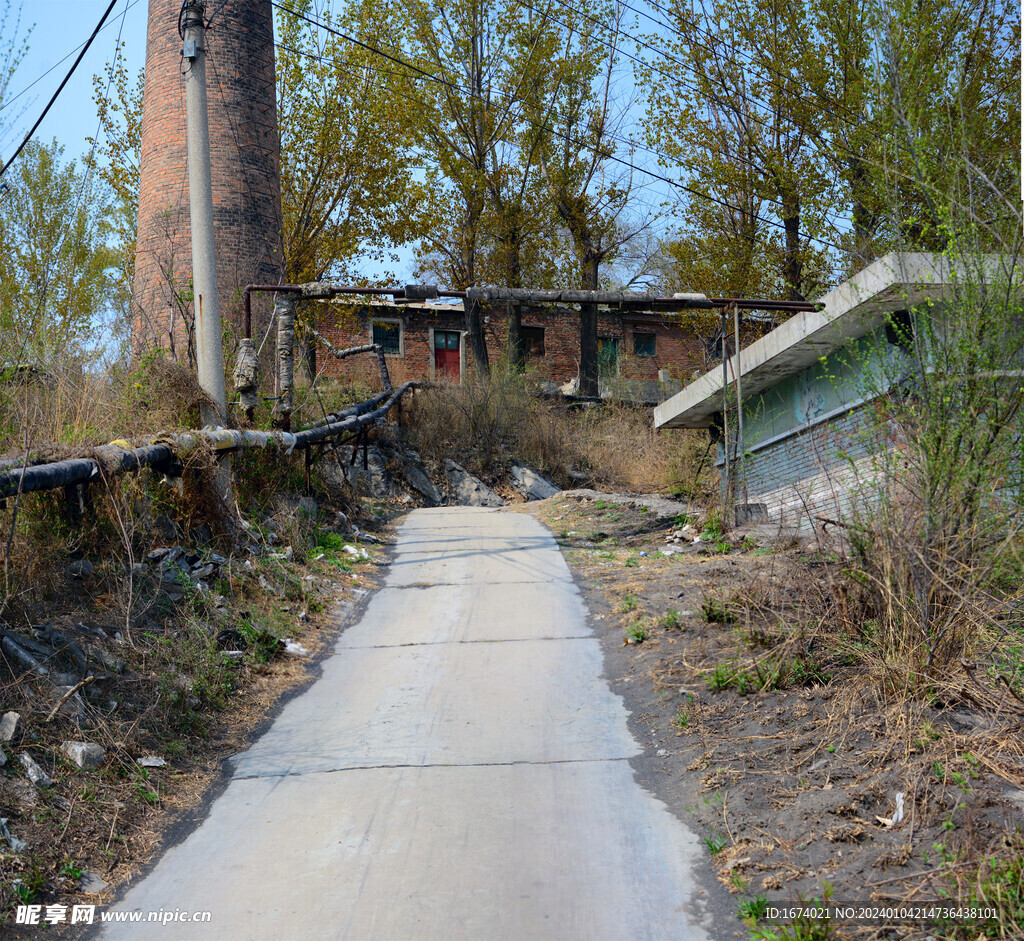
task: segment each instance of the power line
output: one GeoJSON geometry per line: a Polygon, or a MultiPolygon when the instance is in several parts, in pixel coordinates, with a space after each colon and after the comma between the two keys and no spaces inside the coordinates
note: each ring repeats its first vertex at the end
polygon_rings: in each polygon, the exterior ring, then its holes
{"type": "Polygon", "coordinates": [[[33,125],[13,155],[0,170],[0,178],[24,149],[69,80],[96,37],[114,6],[118,0],[110,0],[109,5],[91,35],[63,80],[48,102],[42,113],[33,125]]]}
{"type": "MultiPolygon", "coordinates": [[[[406,61],[353,38],[321,22],[292,10],[272,0],[272,5],[283,11],[328,31],[371,52],[412,70],[438,84],[455,90],[474,94],[473,90],[434,75],[406,61]]],[[[601,155],[605,158],[628,168],[633,172],[639,172],[672,187],[735,212],[746,213],[743,208],[695,189],[677,181],[605,151],[601,155]]],[[[552,127],[544,127],[527,120],[534,130],[549,131],[570,144],[597,152],[597,148],[576,140],[552,127]]],[[[843,247],[822,238],[801,231],[800,237],[843,252],[843,247]]],[[[755,214],[753,219],[786,232],[785,224],[755,214]]]]}
{"type": "MultiPolygon", "coordinates": [[[[29,91],[36,85],[70,58],[77,51],[82,48],[81,44],[67,53],[67,54],[20,91],[0,104],[0,111],[5,109],[29,91]]],[[[130,9],[139,3],[141,0],[131,0],[127,9],[130,9]]],[[[102,27],[102,31],[108,28],[113,24],[108,23],[102,27]]]]}
{"type": "Polygon", "coordinates": [[[365,49],[374,54],[379,55],[404,67],[412,70],[432,81],[453,88],[458,88],[452,83],[439,78],[411,63],[385,52],[378,48],[363,42],[336,29],[325,23],[282,5],[275,0],[271,0],[271,6],[320,28],[365,49]]]}
{"type": "MultiPolygon", "coordinates": [[[[711,54],[717,56],[717,51],[713,47],[693,41],[693,37],[674,27],[670,24],[632,6],[625,0],[617,0],[622,6],[638,15],[646,18],[658,26],[680,37],[686,42],[711,54]]],[[[732,54],[743,58],[752,65],[759,66],[790,84],[794,83],[792,78],[766,62],[758,63],[753,55],[745,52],[735,45],[730,50],[732,54]]],[[[819,106],[822,112],[831,116],[853,128],[863,127],[865,116],[844,108],[847,117],[843,118],[829,107],[819,106]]],[[[810,99],[801,95],[791,87],[784,88],[776,82],[769,79],[767,84],[799,101],[810,104],[810,99]]],[[[694,23],[694,28],[713,42],[716,38],[709,28],[694,23]]],[[[645,0],[653,7],[671,18],[672,12],[664,7],[656,0],[645,0]]],[[[816,90],[812,93],[819,100],[833,105],[816,90]]],[[[868,133],[878,140],[883,140],[882,136],[868,129],[868,133]]],[[[669,54],[655,49],[663,55],[669,54]]],[[[675,56],[672,61],[678,61],[675,56]]]]}

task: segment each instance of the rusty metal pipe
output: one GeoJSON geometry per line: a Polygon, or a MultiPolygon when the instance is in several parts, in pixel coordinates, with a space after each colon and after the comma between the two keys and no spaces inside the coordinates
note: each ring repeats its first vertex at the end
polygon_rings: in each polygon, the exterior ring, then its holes
{"type": "MultiPolygon", "coordinates": [[[[762,298],[709,297],[706,302],[711,309],[728,309],[800,312],[811,312],[822,309],[820,304],[807,301],[792,301],[762,298]]],[[[381,288],[346,285],[332,285],[324,288],[320,297],[344,295],[363,296],[390,296],[397,300],[406,300],[407,294],[406,287],[381,288]]],[[[246,286],[244,293],[245,315],[245,336],[251,337],[251,291],[304,293],[308,286],[300,284],[251,284],[246,286]]],[[[647,298],[643,305],[680,309],[692,306],[690,301],[667,296],[647,298]]],[[[469,292],[462,290],[438,290],[435,295],[440,298],[466,299],[469,292]]]]}

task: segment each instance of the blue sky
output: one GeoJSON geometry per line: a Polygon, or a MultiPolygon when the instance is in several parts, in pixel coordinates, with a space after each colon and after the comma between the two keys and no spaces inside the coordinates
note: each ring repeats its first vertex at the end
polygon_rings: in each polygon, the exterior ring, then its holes
{"type": "MultiPolygon", "coordinates": [[[[35,24],[29,39],[29,49],[9,87],[8,102],[0,114],[0,156],[4,163],[11,156],[62,80],[108,5],[110,0],[22,0],[21,21],[23,33],[30,25],[35,24]]],[[[135,71],[144,64],[148,0],[118,0],[101,32],[33,137],[45,141],[55,138],[64,146],[66,157],[79,157],[87,151],[86,139],[96,134],[97,124],[92,81],[94,75],[102,73],[112,57],[119,28],[130,70],[135,71]]],[[[12,0],[11,6],[16,9],[18,0],[12,0]]]]}

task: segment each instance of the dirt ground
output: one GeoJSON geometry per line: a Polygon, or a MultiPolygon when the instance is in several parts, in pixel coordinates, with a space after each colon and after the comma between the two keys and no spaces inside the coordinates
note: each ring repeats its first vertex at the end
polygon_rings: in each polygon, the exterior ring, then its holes
{"type": "MultiPolygon", "coordinates": [[[[159,582],[152,587],[154,606],[145,626],[146,643],[133,650],[121,639],[100,565],[93,578],[79,581],[60,605],[22,611],[29,624],[44,621],[73,639],[102,631],[102,646],[126,662],[121,673],[107,677],[109,699],[92,702],[80,726],[61,713],[48,720],[52,705],[43,686],[24,676],[0,688],[0,714],[16,710],[20,717],[14,739],[2,747],[6,762],[0,773],[0,816],[15,844],[0,838],[0,938],[79,937],[89,928],[69,923],[72,905],[108,907],[125,885],[142,875],[150,860],[193,830],[230,777],[226,759],[246,748],[263,731],[287,700],[316,680],[319,662],[329,654],[339,633],[356,620],[385,572],[388,550],[372,533],[338,535],[327,550],[300,550],[285,560],[281,545],[232,552],[220,571],[216,587],[229,595],[223,608],[168,592],[159,582]],[[189,661],[185,642],[191,623],[203,638],[216,633],[219,648],[243,648],[235,660],[225,653],[224,673],[214,673],[208,660],[189,661]],[[81,770],[61,753],[62,740],[96,741],[106,752],[99,770],[81,770]],[[254,656],[253,630],[262,626],[299,643],[306,651],[294,657],[278,649],[265,656],[254,656]],[[32,927],[15,925],[15,909],[22,904],[65,907],[63,922],[32,927]],[[215,707],[196,701],[200,685],[230,675],[231,694],[215,707]],[[53,781],[51,786],[33,787],[19,763],[22,753],[31,756],[53,781]],[[161,639],[176,650],[171,664],[145,651],[160,647],[161,639]],[[151,755],[163,762],[154,768],[138,764],[151,755]],[[342,551],[342,543],[358,547],[356,556],[342,551]]],[[[373,518],[362,518],[360,525],[373,525],[373,518]]]]}
{"type": "MultiPolygon", "coordinates": [[[[985,898],[976,885],[979,860],[1003,853],[1024,819],[1024,771],[1020,718],[986,714],[961,702],[886,701],[858,668],[816,650],[814,633],[776,632],[766,616],[742,609],[738,600],[774,598],[777,606],[838,571],[835,547],[763,526],[689,543],[700,527],[699,513],[677,543],[669,540],[680,531],[688,508],[657,499],[572,491],[518,509],[535,515],[553,529],[603,641],[612,688],[623,696],[645,754],[634,761],[636,774],[676,813],[693,824],[708,847],[708,865],[736,899],[738,937],[844,938],[1024,937],[1024,921],[961,919],[943,923],[899,923],[887,916],[866,924],[845,920],[781,928],[756,915],[770,903],[831,900],[832,905],[868,901],[876,907],[985,898]],[[756,689],[774,669],[779,688],[756,689]]],[[[1009,852],[1017,854],[1019,883],[1019,835],[1009,852]]]]}
{"type": "MultiPolygon", "coordinates": [[[[708,867],[736,899],[736,937],[789,938],[1024,937],[1024,924],[978,924],[810,923],[797,929],[781,929],[757,913],[770,903],[831,898],[832,904],[865,901],[882,905],[981,898],[974,886],[981,857],[1021,851],[1006,840],[1022,824],[1024,765],[1020,718],[982,712],[962,700],[927,703],[885,700],[857,668],[823,652],[813,629],[781,631],[766,612],[785,610],[795,619],[807,587],[837,575],[836,548],[761,527],[691,542],[702,523],[699,513],[665,499],[575,491],[515,508],[535,515],[552,529],[574,574],[604,646],[608,676],[631,712],[633,729],[646,751],[634,761],[635,772],[671,809],[692,824],[708,847],[708,867]]],[[[230,708],[214,713],[202,735],[177,738],[187,746],[168,752],[171,740],[143,719],[111,723],[102,736],[111,756],[101,773],[81,772],[60,757],[56,741],[71,734],[44,721],[50,703],[20,704],[23,726],[7,757],[27,751],[42,760],[56,785],[36,790],[20,772],[0,773],[0,816],[30,851],[17,853],[0,843],[0,875],[5,894],[0,933],[19,938],[40,933],[12,926],[15,878],[42,904],[109,904],[119,886],[138,875],[153,855],[189,831],[224,783],[223,759],[245,748],[288,698],[315,678],[318,657],[354,617],[386,569],[387,545],[368,544],[368,558],[354,570],[304,558],[289,565],[293,580],[311,578],[326,606],[318,615],[297,596],[285,606],[259,589],[255,573],[232,569],[227,578],[248,606],[280,607],[311,657],[245,664],[230,708]],[[79,879],[87,870],[111,885],[96,892],[85,891],[79,879]],[[152,752],[168,759],[164,767],[140,770],[135,759],[152,752]],[[309,622],[297,618],[302,607],[309,608],[309,622]]],[[[73,617],[102,626],[104,598],[79,596],[73,617]]],[[[139,663],[125,682],[153,682],[139,663]]],[[[47,938],[74,934],[47,928],[47,938]]],[[[58,612],[39,612],[61,626],[58,612]]]]}

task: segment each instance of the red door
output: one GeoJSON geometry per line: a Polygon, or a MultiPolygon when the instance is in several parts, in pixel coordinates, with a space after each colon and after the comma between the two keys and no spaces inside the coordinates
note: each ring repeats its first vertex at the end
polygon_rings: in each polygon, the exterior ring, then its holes
{"type": "Polygon", "coordinates": [[[456,380],[460,379],[460,335],[458,331],[444,331],[434,330],[434,361],[436,377],[456,380]]]}

